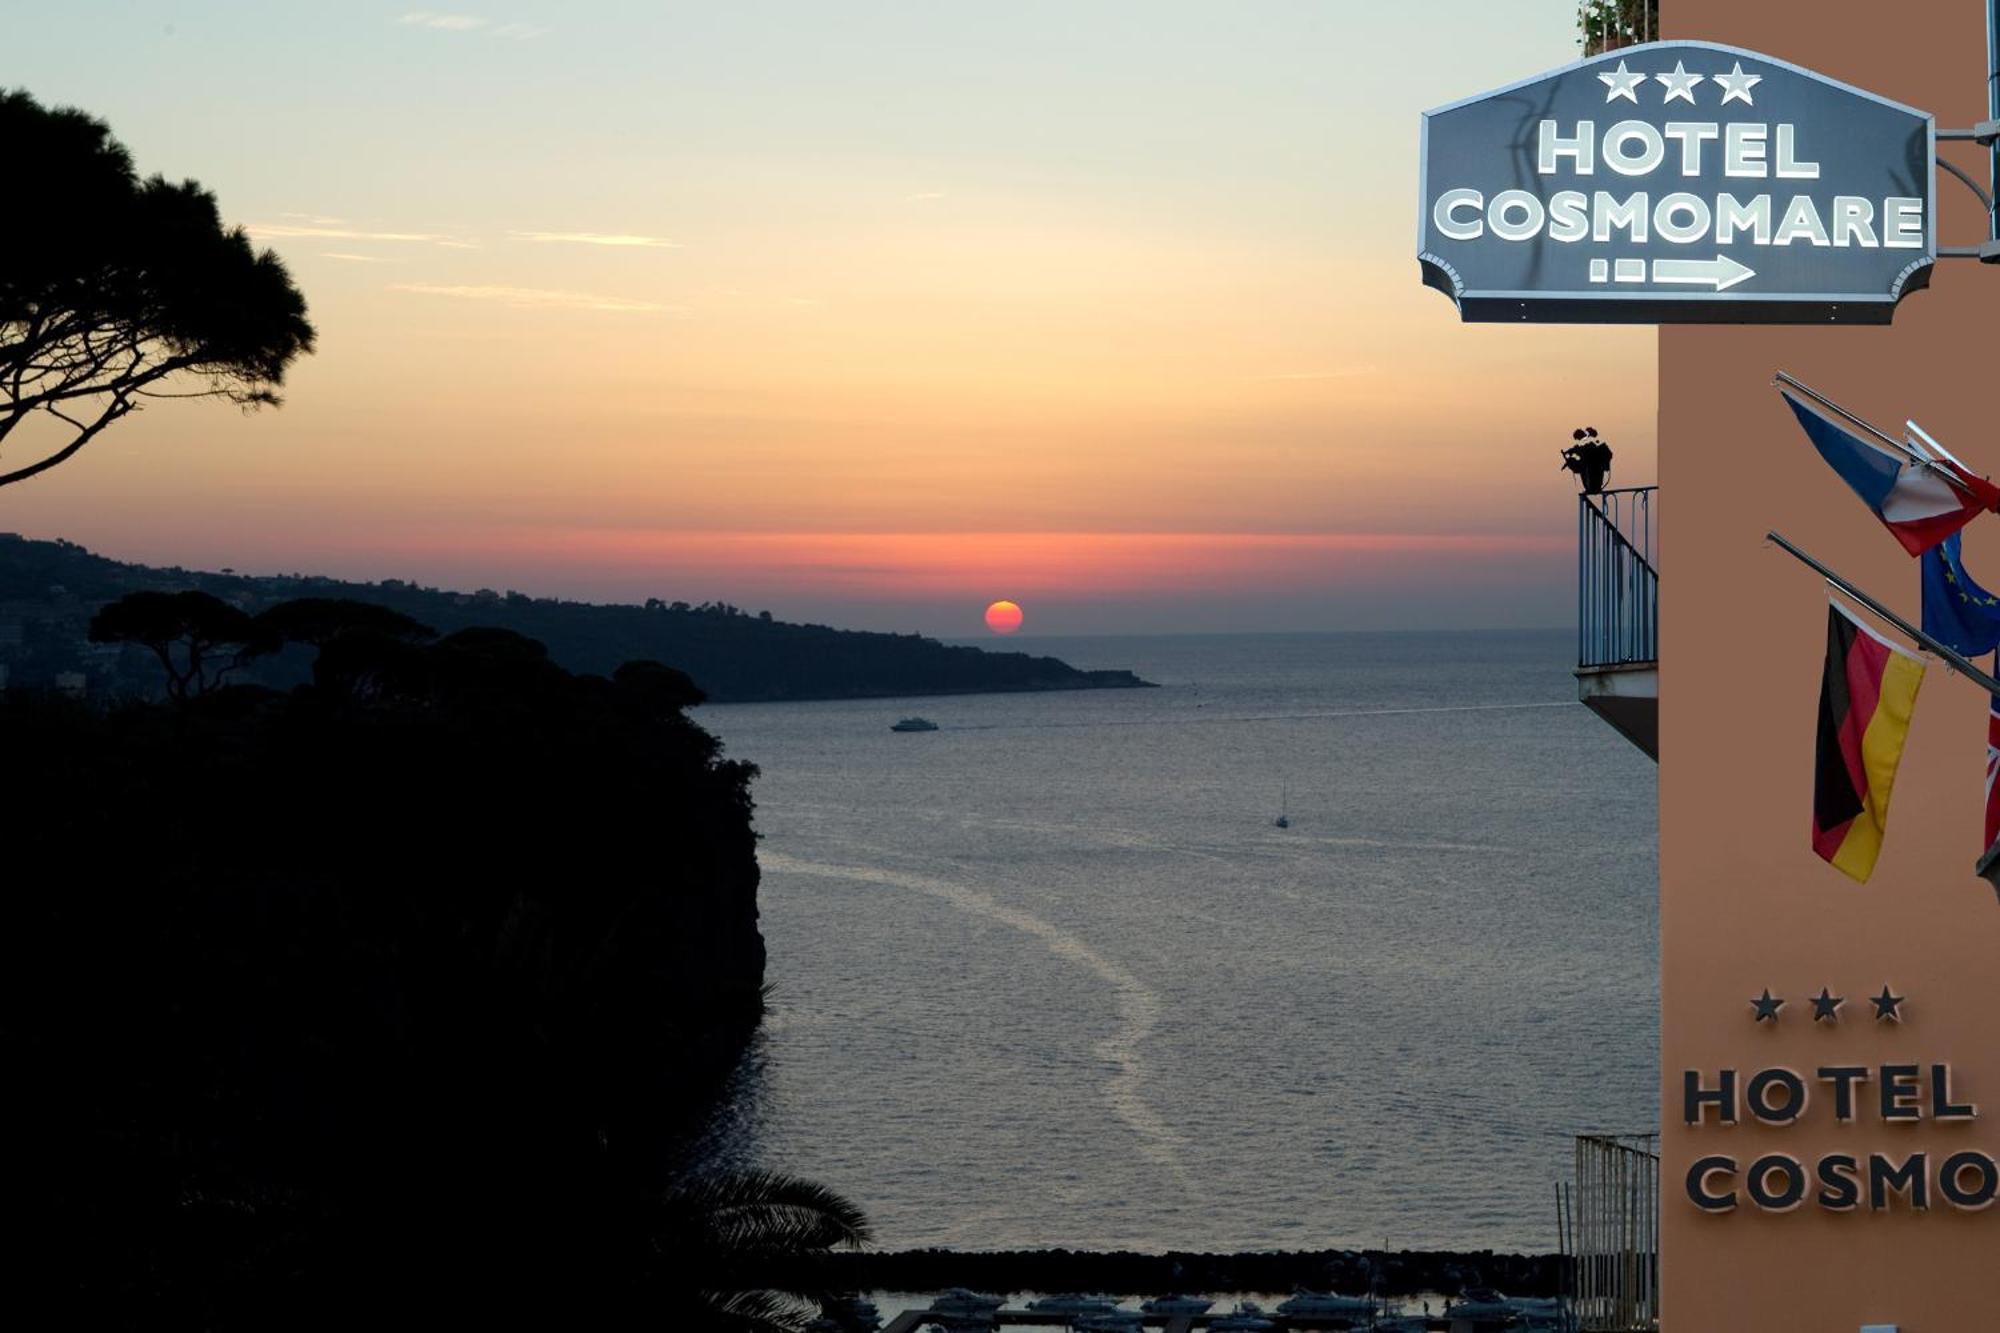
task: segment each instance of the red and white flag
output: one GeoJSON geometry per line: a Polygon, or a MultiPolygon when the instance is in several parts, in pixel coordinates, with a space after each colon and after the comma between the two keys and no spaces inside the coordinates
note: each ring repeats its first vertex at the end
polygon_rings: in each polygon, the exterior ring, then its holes
{"type": "Polygon", "coordinates": [[[1957,488],[1970,497],[1983,509],[2000,512],[2000,488],[1982,476],[1978,475],[1913,421],[1905,421],[1905,444],[1932,466],[1943,469],[1956,479],[1957,488]]]}

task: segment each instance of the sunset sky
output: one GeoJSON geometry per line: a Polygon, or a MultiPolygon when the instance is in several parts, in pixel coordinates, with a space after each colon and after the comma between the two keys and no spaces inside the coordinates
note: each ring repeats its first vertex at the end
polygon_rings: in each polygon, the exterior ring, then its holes
{"type": "Polygon", "coordinates": [[[8,28],[0,82],[105,117],[145,171],[197,179],[293,269],[320,331],[320,351],[293,372],[284,409],[246,416],[203,402],[158,404],[42,479],[0,491],[0,530],[69,538],[121,558],[259,572],[298,570],[613,600],[719,598],[788,618],[972,636],[994,598],[1020,602],[1029,632],[1565,625],[1573,613],[1574,488],[1555,466],[1571,426],[1594,424],[1619,448],[1615,484],[1653,480],[1654,338],[1651,330],[1469,326],[1418,280],[1413,241],[1418,112],[1576,58],[1571,0],[1459,0],[1449,3],[1001,0],[979,3],[540,3],[429,10],[360,1],[73,0],[8,28]]]}

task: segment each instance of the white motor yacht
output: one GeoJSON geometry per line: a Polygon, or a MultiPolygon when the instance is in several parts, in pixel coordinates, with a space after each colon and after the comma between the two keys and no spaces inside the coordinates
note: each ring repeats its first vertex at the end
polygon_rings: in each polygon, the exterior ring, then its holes
{"type": "Polygon", "coordinates": [[[1170,1316],[1182,1314],[1195,1315],[1206,1313],[1213,1305],[1212,1301],[1197,1297],[1174,1294],[1169,1294],[1161,1297],[1150,1299],[1142,1303],[1141,1308],[1144,1313],[1170,1316]]]}
{"type": "Polygon", "coordinates": [[[988,1316],[999,1309],[1004,1303],[1004,1297],[982,1293],[976,1293],[961,1287],[951,1289],[935,1298],[930,1308],[932,1313],[941,1314],[988,1316]]]}
{"type": "Polygon", "coordinates": [[[1301,1289],[1277,1307],[1277,1314],[1318,1318],[1369,1316],[1375,1312],[1376,1304],[1372,1299],[1314,1292],[1301,1289]]]}
{"type": "Polygon", "coordinates": [[[1118,1301],[1113,1297],[1075,1294],[1057,1294],[1037,1298],[1027,1303],[1027,1309],[1040,1313],[1069,1314],[1088,1314],[1113,1312],[1117,1309],[1118,1301]]]}
{"type": "Polygon", "coordinates": [[[1553,1298],[1524,1298],[1508,1297],[1491,1287],[1467,1288],[1460,1300],[1446,1306],[1444,1314],[1447,1318],[1471,1321],[1499,1322],[1517,1319],[1525,1323],[1546,1323],[1559,1320],[1562,1314],[1561,1303],[1553,1298]]]}

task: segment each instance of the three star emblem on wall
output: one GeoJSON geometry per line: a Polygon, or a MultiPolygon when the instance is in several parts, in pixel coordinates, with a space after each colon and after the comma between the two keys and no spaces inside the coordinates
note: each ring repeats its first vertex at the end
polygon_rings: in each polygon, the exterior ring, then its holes
{"type": "MultiPolygon", "coordinates": [[[[1814,1023],[1837,1022],[1846,997],[1833,995],[1828,987],[1823,986],[1819,994],[1808,998],[1812,1006],[1814,1023]]],[[[1880,994],[1869,998],[1877,1021],[1901,1022],[1902,1017],[1900,1010],[1907,997],[1895,994],[1885,983],[1880,994]]],[[[1775,996],[1767,986],[1759,996],[1752,998],[1749,1003],[1753,1011],[1753,1023],[1777,1022],[1786,1000],[1775,996]]]]}
{"type": "Polygon", "coordinates": [[[1721,105],[1736,101],[1755,106],[1751,90],[1762,81],[1762,76],[1746,73],[1738,60],[1729,73],[1709,76],[1687,71],[1683,61],[1677,61],[1673,71],[1650,74],[1629,69],[1626,61],[1621,59],[1615,71],[1600,73],[1596,76],[1607,88],[1606,103],[1621,99],[1639,105],[1638,91],[1650,79],[1664,86],[1663,104],[1679,100],[1696,105],[1695,85],[1711,81],[1722,90],[1721,105]]]}

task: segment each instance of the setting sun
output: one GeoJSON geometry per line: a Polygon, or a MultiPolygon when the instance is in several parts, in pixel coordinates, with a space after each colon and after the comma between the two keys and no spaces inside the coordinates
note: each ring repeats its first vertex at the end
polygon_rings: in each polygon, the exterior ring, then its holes
{"type": "Polygon", "coordinates": [[[992,632],[1003,635],[1015,633],[1020,628],[1023,621],[1023,611],[1015,602],[1008,600],[996,600],[988,606],[984,614],[985,623],[992,632]]]}

